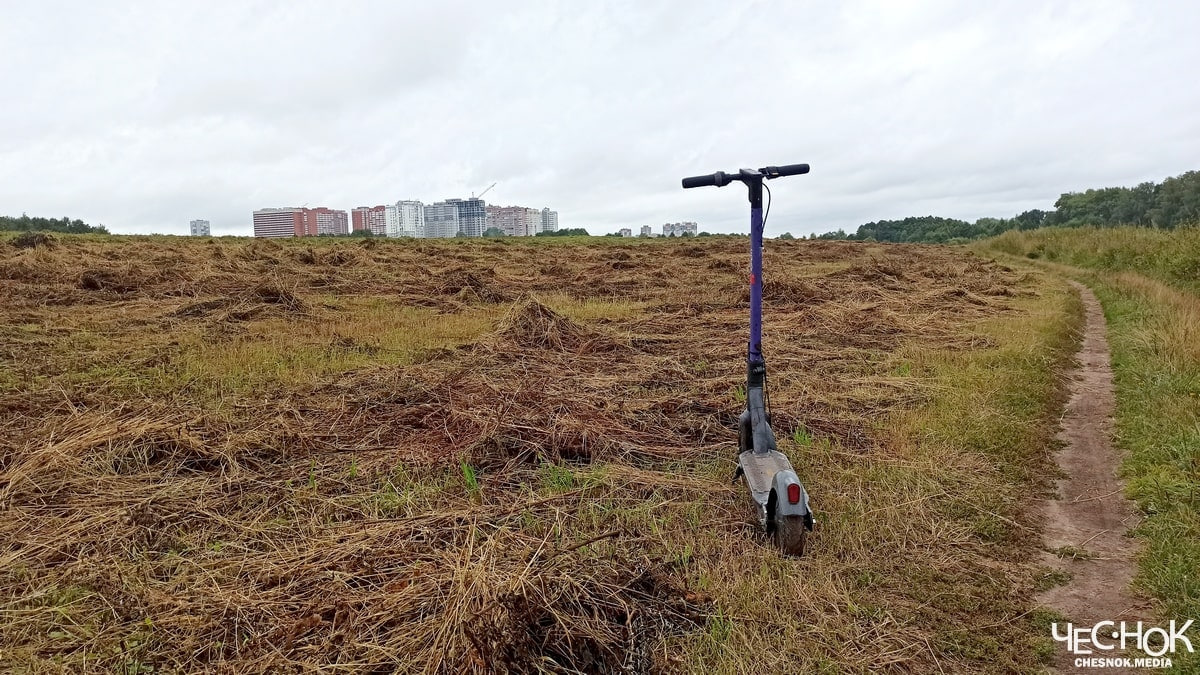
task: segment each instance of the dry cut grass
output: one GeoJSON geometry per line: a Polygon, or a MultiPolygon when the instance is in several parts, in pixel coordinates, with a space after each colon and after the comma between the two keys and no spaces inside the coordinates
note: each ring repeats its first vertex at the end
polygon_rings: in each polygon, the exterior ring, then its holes
{"type": "Polygon", "coordinates": [[[819,511],[811,558],[784,560],[754,531],[743,490],[731,483],[743,375],[745,239],[600,243],[179,241],[171,238],[66,238],[0,251],[0,662],[17,671],[433,672],[916,671],[1022,670],[1037,663],[1032,594],[1040,572],[1028,563],[1039,538],[1023,509],[1030,491],[1043,488],[1047,413],[1055,401],[1055,367],[1070,342],[1071,317],[1062,287],[951,248],[772,241],[768,253],[766,340],[774,422],[819,511]]]}

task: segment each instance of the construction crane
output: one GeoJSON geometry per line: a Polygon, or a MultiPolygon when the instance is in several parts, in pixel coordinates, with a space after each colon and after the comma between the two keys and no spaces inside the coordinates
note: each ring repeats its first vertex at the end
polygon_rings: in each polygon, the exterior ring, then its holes
{"type": "Polygon", "coordinates": [[[495,181],[478,195],[472,194],[473,199],[479,198],[480,199],[488,192],[498,184],[495,181]]]}

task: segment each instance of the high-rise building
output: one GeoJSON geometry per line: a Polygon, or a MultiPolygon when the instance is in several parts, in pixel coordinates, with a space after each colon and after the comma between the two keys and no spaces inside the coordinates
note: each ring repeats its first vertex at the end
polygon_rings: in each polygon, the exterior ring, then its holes
{"type": "Polygon", "coordinates": [[[501,216],[503,207],[489,205],[485,207],[485,231],[495,229],[504,229],[501,225],[501,216]]]}
{"type": "Polygon", "coordinates": [[[500,229],[510,236],[534,236],[541,232],[548,231],[556,231],[558,227],[558,213],[547,208],[541,209],[516,206],[499,207],[495,206],[487,206],[485,229],[495,227],[500,229]]]}
{"type": "Polygon", "coordinates": [[[424,206],[420,201],[410,200],[402,200],[385,208],[385,232],[387,237],[425,237],[425,211],[424,206]]]}
{"type": "Polygon", "coordinates": [[[349,234],[347,211],[330,209],[325,207],[318,207],[313,209],[303,208],[303,214],[305,225],[305,231],[310,237],[313,232],[317,235],[340,235],[349,234]]]}
{"type": "Polygon", "coordinates": [[[478,198],[462,199],[452,198],[425,207],[426,237],[453,237],[461,233],[470,237],[481,237],[487,226],[487,211],[485,202],[478,198]],[[455,212],[451,216],[451,209],[455,212]]]}
{"type": "Polygon", "coordinates": [[[255,237],[282,237],[305,236],[302,208],[266,208],[253,211],[253,232],[255,237]]]}
{"type": "Polygon", "coordinates": [[[208,220],[192,220],[190,223],[190,236],[210,236],[210,224],[208,220]]]}
{"type": "Polygon", "coordinates": [[[545,225],[546,221],[544,211],[536,208],[527,208],[525,216],[529,236],[534,236],[540,232],[546,231],[545,225]]]}
{"type": "Polygon", "coordinates": [[[487,216],[485,229],[497,228],[503,231],[507,236],[533,236],[542,229],[542,211],[538,209],[516,206],[486,206],[486,212],[487,216]]]}
{"type": "Polygon", "coordinates": [[[255,237],[275,237],[316,236],[324,234],[347,234],[347,213],[343,210],[337,210],[321,207],[311,209],[290,207],[286,208],[269,208],[253,211],[253,228],[255,237]]]}
{"type": "Polygon", "coordinates": [[[449,201],[443,201],[424,206],[425,236],[433,238],[442,238],[455,237],[460,230],[459,208],[456,203],[449,201]]]}
{"type": "Polygon", "coordinates": [[[503,231],[507,236],[522,236],[517,231],[515,215],[515,207],[504,207],[489,205],[485,207],[485,231],[496,229],[503,231]]]}
{"type": "Polygon", "coordinates": [[[638,236],[645,237],[653,237],[652,227],[648,225],[643,225],[640,229],[640,235],[638,236]]]}
{"type": "Polygon", "coordinates": [[[619,236],[624,237],[633,237],[631,228],[621,228],[618,232],[619,236]]]}
{"type": "Polygon", "coordinates": [[[358,207],[352,210],[352,227],[355,232],[367,230],[376,236],[386,236],[386,206],[380,205],[372,207],[358,207]]]}
{"type": "Polygon", "coordinates": [[[697,223],[689,221],[675,223],[667,223],[662,226],[662,236],[683,236],[684,234],[697,235],[697,223]]]}
{"type": "Polygon", "coordinates": [[[454,204],[459,211],[459,230],[469,237],[481,237],[486,228],[486,203],[481,199],[472,197],[468,199],[449,199],[445,201],[454,204]]]}
{"type": "Polygon", "coordinates": [[[550,210],[548,207],[542,210],[542,226],[540,231],[554,232],[558,230],[558,212],[550,210]]]}

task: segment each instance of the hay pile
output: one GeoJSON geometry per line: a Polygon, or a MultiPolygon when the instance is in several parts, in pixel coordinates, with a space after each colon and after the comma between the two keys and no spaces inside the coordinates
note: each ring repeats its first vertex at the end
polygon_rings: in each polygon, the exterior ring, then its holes
{"type": "Polygon", "coordinates": [[[488,270],[488,274],[478,273],[460,268],[439,276],[441,293],[454,296],[456,300],[466,303],[478,302],[487,303],[498,303],[511,301],[511,294],[504,291],[501,283],[496,280],[495,274],[488,270]]]}
{"type": "Polygon", "coordinates": [[[40,247],[53,248],[56,244],[57,239],[52,234],[40,232],[28,232],[23,232],[12,239],[10,243],[14,247],[18,249],[27,249],[40,247]]]}
{"type": "Polygon", "coordinates": [[[293,290],[284,287],[279,280],[261,282],[234,295],[189,303],[169,313],[170,317],[181,319],[210,318],[218,323],[231,322],[242,322],[272,315],[279,316],[293,315],[299,317],[310,313],[309,304],[293,290]]]}
{"type": "Polygon", "coordinates": [[[533,295],[525,294],[514,303],[500,322],[498,329],[490,341],[491,345],[510,350],[549,350],[579,354],[612,351],[624,347],[617,338],[598,330],[585,327],[556,312],[543,304],[533,295]]]}

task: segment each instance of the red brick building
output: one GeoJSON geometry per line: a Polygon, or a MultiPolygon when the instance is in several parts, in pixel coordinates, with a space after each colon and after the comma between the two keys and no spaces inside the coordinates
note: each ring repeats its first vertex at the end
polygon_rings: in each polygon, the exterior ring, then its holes
{"type": "Polygon", "coordinates": [[[386,207],[381,205],[370,207],[363,206],[352,209],[352,221],[353,231],[370,230],[374,236],[386,236],[386,207]]]}
{"type": "Polygon", "coordinates": [[[283,237],[316,236],[323,234],[348,234],[348,222],[347,213],[343,210],[336,210],[323,207],[311,208],[271,208],[256,210],[253,214],[253,229],[255,237],[283,237]]]}

